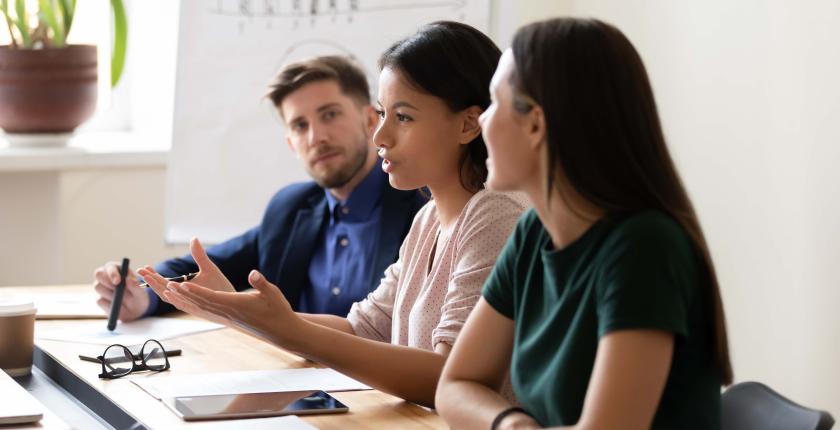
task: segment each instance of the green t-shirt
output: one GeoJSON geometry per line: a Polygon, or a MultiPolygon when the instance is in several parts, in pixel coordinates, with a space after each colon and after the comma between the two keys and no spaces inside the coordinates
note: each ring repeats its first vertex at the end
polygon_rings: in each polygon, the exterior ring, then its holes
{"type": "Polygon", "coordinates": [[[484,287],[483,296],[492,307],[515,322],[515,336],[511,367],[511,381],[518,399],[532,416],[545,426],[574,425],[579,419],[595,360],[599,338],[613,331],[625,329],[655,329],[675,333],[675,346],[671,367],[663,394],[651,428],[672,429],[715,429],[720,427],[720,378],[712,363],[705,338],[708,315],[704,313],[701,294],[703,276],[698,255],[688,235],[676,221],[663,213],[650,211],[628,216],[607,216],[598,221],[577,240],[562,250],[555,250],[548,234],[534,211],[530,210],[523,215],[498,260],[484,287]]]}

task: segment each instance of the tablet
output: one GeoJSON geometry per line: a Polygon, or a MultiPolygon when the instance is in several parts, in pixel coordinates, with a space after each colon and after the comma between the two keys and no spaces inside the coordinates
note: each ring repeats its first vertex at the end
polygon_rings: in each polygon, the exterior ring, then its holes
{"type": "Polygon", "coordinates": [[[349,408],[325,392],[309,390],[310,391],[278,392],[255,393],[226,395],[191,396],[161,399],[164,403],[185,421],[219,419],[263,417],[286,415],[295,415],[337,413],[347,412],[349,408]]]}

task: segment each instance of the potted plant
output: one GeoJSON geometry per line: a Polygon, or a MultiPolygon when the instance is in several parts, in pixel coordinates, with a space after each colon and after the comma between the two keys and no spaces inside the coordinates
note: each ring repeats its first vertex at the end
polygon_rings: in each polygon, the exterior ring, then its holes
{"type": "MultiPolygon", "coordinates": [[[[41,134],[45,133],[68,134],[91,116],[95,109],[97,93],[97,62],[96,45],[70,45],[65,42],[72,26],[77,0],[39,0],[36,14],[29,14],[25,0],[0,0],[0,6],[6,26],[11,37],[11,43],[0,47],[0,128],[11,134],[41,134]]],[[[121,76],[125,58],[127,27],[125,11],[122,0],[110,0],[114,16],[115,34],[111,67],[111,85],[115,87],[121,76]]]]}

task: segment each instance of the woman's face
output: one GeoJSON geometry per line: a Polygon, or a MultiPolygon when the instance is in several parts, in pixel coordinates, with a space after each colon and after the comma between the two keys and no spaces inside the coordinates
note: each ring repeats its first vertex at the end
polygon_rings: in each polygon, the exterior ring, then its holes
{"type": "Polygon", "coordinates": [[[510,80],[515,67],[512,51],[508,49],[503,54],[490,85],[491,99],[492,103],[480,118],[482,133],[488,149],[488,157],[487,161],[488,173],[487,187],[496,191],[523,190],[530,181],[538,177],[539,168],[539,152],[528,142],[534,139],[533,122],[529,115],[520,113],[513,108],[514,94],[510,80]]]}
{"type": "Polygon", "coordinates": [[[383,158],[382,168],[389,176],[390,185],[398,189],[409,190],[427,186],[434,192],[435,188],[459,181],[459,156],[466,146],[459,143],[462,122],[457,114],[452,113],[443,100],[418,90],[405,79],[400,72],[386,67],[380,73],[377,106],[380,121],[373,138],[374,143],[379,149],[379,156],[383,158]]]}

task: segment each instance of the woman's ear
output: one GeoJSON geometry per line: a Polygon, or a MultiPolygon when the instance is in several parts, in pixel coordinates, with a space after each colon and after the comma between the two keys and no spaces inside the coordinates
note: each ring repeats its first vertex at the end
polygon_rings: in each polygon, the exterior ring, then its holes
{"type": "Polygon", "coordinates": [[[535,105],[525,116],[524,129],[529,145],[532,149],[539,149],[542,144],[546,141],[547,133],[544,112],[541,106],[535,105]]]}
{"type": "Polygon", "coordinates": [[[481,132],[481,128],[479,118],[483,111],[479,106],[470,106],[462,112],[462,125],[459,142],[461,144],[468,144],[476,138],[481,132]]]}

